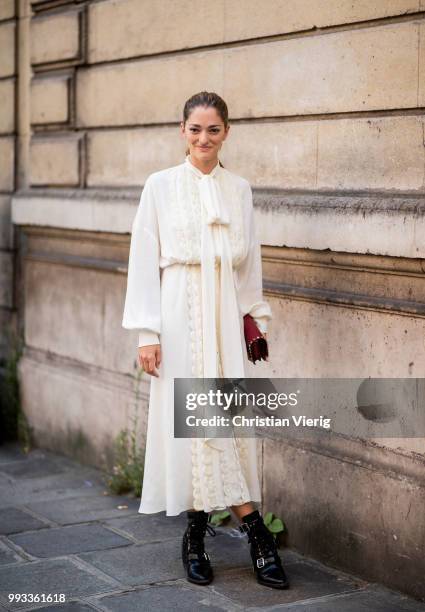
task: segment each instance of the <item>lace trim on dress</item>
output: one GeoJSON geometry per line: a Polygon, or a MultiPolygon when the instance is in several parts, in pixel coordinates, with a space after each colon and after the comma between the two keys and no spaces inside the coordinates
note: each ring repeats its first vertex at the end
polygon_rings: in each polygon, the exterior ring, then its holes
{"type": "MultiPolygon", "coordinates": [[[[191,365],[192,377],[203,378],[202,311],[202,292],[200,260],[201,256],[201,229],[205,219],[205,212],[201,205],[196,176],[191,172],[184,171],[182,178],[177,173],[171,177],[171,210],[172,220],[177,239],[183,251],[187,274],[187,295],[188,315],[191,349],[191,365]]],[[[227,438],[223,449],[219,450],[206,443],[204,438],[191,438],[193,509],[209,512],[250,501],[250,496],[244,475],[247,471],[246,444],[243,439],[227,438]]],[[[241,197],[236,191],[235,181],[221,180],[220,185],[227,202],[232,203],[229,207],[230,225],[228,229],[234,267],[245,257],[245,243],[243,229],[243,213],[241,197]]],[[[223,376],[221,362],[219,358],[219,374],[223,376]]]]}
{"type": "MultiPolygon", "coordinates": [[[[201,234],[202,226],[205,220],[205,212],[202,208],[200,198],[198,183],[200,179],[194,174],[186,170],[184,166],[176,171],[171,177],[171,201],[170,205],[173,227],[178,241],[183,253],[184,262],[188,264],[200,264],[201,258],[201,234]]],[[[223,196],[228,205],[229,218],[230,222],[228,230],[232,256],[232,264],[234,268],[238,267],[246,255],[246,248],[243,227],[243,207],[241,195],[238,191],[238,186],[234,180],[230,180],[219,173],[216,180],[219,181],[223,196]]]]}
{"type": "Polygon", "coordinates": [[[187,296],[188,314],[190,335],[191,347],[191,364],[192,376],[202,378],[203,376],[203,356],[202,333],[202,316],[201,293],[201,274],[200,265],[189,265],[186,267],[187,275],[187,296]]]}
{"type": "Polygon", "coordinates": [[[202,438],[192,438],[192,472],[193,494],[193,506],[195,510],[203,510],[207,512],[224,509],[231,506],[243,504],[252,500],[244,476],[246,468],[246,442],[240,439],[228,438],[225,447],[219,451],[210,447],[202,438]]]}

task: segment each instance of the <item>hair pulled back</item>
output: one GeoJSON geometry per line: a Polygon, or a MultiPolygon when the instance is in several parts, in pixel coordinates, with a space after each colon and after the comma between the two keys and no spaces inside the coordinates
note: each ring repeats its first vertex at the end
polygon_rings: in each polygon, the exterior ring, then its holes
{"type": "MultiPolygon", "coordinates": [[[[224,124],[225,128],[228,126],[228,108],[226,103],[219,95],[214,92],[201,91],[193,95],[185,102],[183,110],[183,122],[186,123],[192,111],[198,106],[211,107],[215,108],[224,124]]],[[[186,149],[186,155],[189,153],[189,149],[186,149]]],[[[219,164],[223,167],[220,160],[219,164]]]]}

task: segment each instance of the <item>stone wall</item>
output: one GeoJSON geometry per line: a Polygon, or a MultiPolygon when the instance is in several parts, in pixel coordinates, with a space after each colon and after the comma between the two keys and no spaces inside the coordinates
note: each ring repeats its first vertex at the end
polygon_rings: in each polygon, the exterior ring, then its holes
{"type": "MultiPolygon", "coordinates": [[[[425,0],[329,0],[319,3],[302,0],[215,0],[151,0],[18,0],[19,20],[15,21],[14,2],[1,2],[0,27],[0,101],[5,110],[0,119],[1,251],[1,316],[9,320],[12,301],[12,245],[7,217],[13,190],[13,219],[19,238],[19,296],[26,349],[20,367],[24,407],[40,445],[61,450],[93,464],[110,465],[114,435],[130,422],[134,404],[133,374],[137,334],[121,329],[130,229],[143,183],[150,172],[179,163],[184,157],[184,143],[177,133],[184,101],[197,90],[214,90],[225,98],[230,110],[231,130],[220,156],[225,166],[251,181],[263,251],[264,288],[275,315],[270,331],[271,363],[254,367],[252,375],[279,377],[422,377],[425,365],[424,212],[425,0]],[[15,72],[19,72],[19,123],[14,127],[15,72]],[[14,131],[17,135],[17,165],[14,171],[14,131]],[[20,35],[15,60],[14,33],[18,27],[20,35]]],[[[423,475],[425,444],[424,439],[342,440],[334,436],[325,444],[266,439],[258,442],[265,507],[283,516],[288,526],[288,544],[332,563],[417,595],[424,595],[424,561],[419,544],[425,536],[423,475]]],[[[144,439],[149,380],[143,380],[139,411],[144,439]]]]}
{"type": "Polygon", "coordinates": [[[16,302],[14,296],[14,262],[15,244],[13,228],[11,221],[11,197],[15,188],[15,146],[16,124],[15,102],[16,86],[16,42],[17,32],[15,6],[13,0],[5,0],[0,5],[0,176],[0,371],[9,352],[12,339],[9,333],[16,327],[16,302]]]}

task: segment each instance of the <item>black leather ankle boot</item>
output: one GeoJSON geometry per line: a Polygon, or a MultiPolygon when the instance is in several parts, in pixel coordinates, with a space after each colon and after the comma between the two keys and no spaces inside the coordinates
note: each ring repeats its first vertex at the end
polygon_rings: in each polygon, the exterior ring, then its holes
{"type": "Polygon", "coordinates": [[[210,559],[204,548],[204,539],[206,531],[215,537],[216,532],[208,523],[208,513],[201,511],[187,511],[188,525],[183,537],[182,546],[182,557],[183,565],[186,571],[188,580],[193,583],[203,585],[209,584],[213,579],[213,571],[210,563],[210,559]]]}
{"type": "Polygon", "coordinates": [[[284,589],[289,587],[289,583],[283,568],[281,560],[278,553],[275,541],[273,536],[264,523],[263,519],[257,509],[251,513],[243,517],[242,523],[239,527],[240,531],[248,533],[248,541],[250,544],[250,552],[253,565],[253,569],[256,574],[257,580],[260,584],[274,588],[284,589]]]}

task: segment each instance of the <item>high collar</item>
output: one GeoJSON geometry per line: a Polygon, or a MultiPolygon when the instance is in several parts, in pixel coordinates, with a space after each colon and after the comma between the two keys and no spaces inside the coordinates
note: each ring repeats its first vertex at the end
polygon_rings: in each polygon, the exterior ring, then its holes
{"type": "Polygon", "coordinates": [[[204,173],[195,166],[193,164],[190,160],[190,155],[188,154],[185,159],[185,164],[194,174],[200,178],[202,178],[208,176],[212,176],[210,177],[216,176],[216,175],[219,171],[221,167],[219,160],[217,163],[215,167],[208,173],[204,173]]]}

